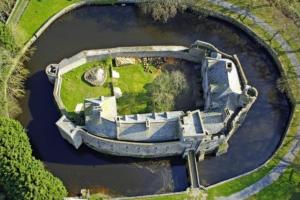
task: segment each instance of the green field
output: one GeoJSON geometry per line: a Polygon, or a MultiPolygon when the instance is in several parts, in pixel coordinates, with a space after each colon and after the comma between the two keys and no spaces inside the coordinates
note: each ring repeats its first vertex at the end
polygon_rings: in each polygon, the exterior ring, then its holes
{"type": "Polygon", "coordinates": [[[61,97],[62,101],[65,106],[67,112],[73,112],[77,104],[83,103],[85,98],[93,98],[101,96],[112,96],[110,84],[111,80],[108,75],[109,73],[109,67],[103,64],[105,62],[94,62],[92,63],[88,63],[81,66],[63,75],[62,79],[61,92],[61,97]],[[97,87],[92,86],[88,83],[83,80],[83,76],[86,71],[94,67],[99,65],[104,66],[106,70],[107,74],[107,78],[103,86],[97,87]]]}
{"type": "Polygon", "coordinates": [[[145,72],[142,65],[127,65],[129,66],[115,67],[113,69],[120,73],[120,79],[114,80],[114,86],[120,87],[122,91],[123,95],[122,97],[118,99],[118,112],[120,115],[131,114],[151,112],[147,106],[150,101],[145,86],[152,83],[155,78],[160,72],[153,67],[151,67],[152,73],[148,72],[145,72]]]}
{"type": "Polygon", "coordinates": [[[87,63],[67,73],[62,76],[61,97],[62,101],[65,106],[67,112],[74,112],[77,104],[83,103],[85,98],[95,98],[101,96],[112,96],[112,81],[113,85],[120,88],[123,94],[123,96],[117,100],[118,112],[120,115],[129,114],[148,112],[147,107],[150,100],[148,97],[145,87],[147,84],[151,84],[155,78],[160,72],[153,67],[151,67],[152,73],[144,71],[143,66],[139,64],[137,65],[130,65],[119,67],[113,67],[113,71],[114,70],[120,73],[120,78],[112,80],[110,76],[110,70],[109,66],[110,64],[105,61],[100,62],[87,63]],[[99,65],[104,66],[106,70],[107,74],[107,78],[103,86],[99,86],[95,87],[83,80],[83,76],[86,71],[94,67],[99,65]]]}

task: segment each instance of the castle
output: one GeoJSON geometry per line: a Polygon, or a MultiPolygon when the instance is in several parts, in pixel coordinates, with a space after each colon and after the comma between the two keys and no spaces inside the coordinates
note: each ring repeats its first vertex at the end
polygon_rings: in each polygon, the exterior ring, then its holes
{"type": "Polygon", "coordinates": [[[190,48],[179,46],[122,47],[116,48],[84,51],[55,65],[49,65],[46,70],[49,80],[54,82],[54,97],[63,115],[56,124],[62,136],[76,148],[80,147],[83,143],[97,151],[114,155],[140,157],[161,157],[177,155],[186,156],[190,150],[201,159],[210,152],[220,156],[228,150],[228,140],[245,119],[247,113],[256,99],[258,94],[256,89],[248,85],[245,75],[237,57],[225,54],[212,45],[201,41],[196,41],[190,48]],[[172,57],[199,63],[198,73],[201,73],[204,108],[186,112],[180,111],[168,111],[160,113],[148,113],[119,116],[117,112],[117,105],[115,96],[93,98],[84,100],[84,111],[85,123],[82,127],[70,121],[64,113],[64,106],[60,98],[61,75],[87,62],[103,59],[108,56],[115,57],[172,57]]]}

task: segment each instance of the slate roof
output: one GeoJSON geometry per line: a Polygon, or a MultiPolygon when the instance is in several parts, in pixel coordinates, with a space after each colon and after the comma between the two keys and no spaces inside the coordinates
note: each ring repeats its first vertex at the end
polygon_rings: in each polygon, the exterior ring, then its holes
{"type": "Polygon", "coordinates": [[[175,140],[179,139],[179,132],[180,134],[179,126],[179,122],[180,118],[185,114],[181,111],[172,111],[174,112],[151,113],[132,115],[127,115],[119,117],[117,121],[117,136],[119,140],[142,141],[149,141],[153,142],[158,141],[168,141],[175,140]]]}
{"type": "Polygon", "coordinates": [[[214,134],[219,132],[226,127],[224,123],[226,114],[225,109],[229,110],[227,114],[231,115],[239,106],[239,97],[242,92],[241,86],[236,66],[231,60],[227,59],[216,59],[208,58],[208,68],[207,72],[210,100],[210,107],[202,112],[201,115],[203,119],[203,125],[209,133],[214,134]]]}
{"type": "Polygon", "coordinates": [[[208,80],[210,88],[211,97],[212,103],[211,101],[212,110],[223,111],[225,108],[234,109],[238,106],[238,97],[242,92],[240,83],[236,67],[232,61],[225,59],[218,60],[208,60],[208,80]],[[228,67],[228,63],[231,64],[230,70],[228,67]]]}

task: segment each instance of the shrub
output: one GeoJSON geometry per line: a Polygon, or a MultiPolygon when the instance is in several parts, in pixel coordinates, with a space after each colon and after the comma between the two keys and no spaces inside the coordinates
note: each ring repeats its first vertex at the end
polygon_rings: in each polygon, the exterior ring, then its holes
{"type": "Polygon", "coordinates": [[[147,90],[148,90],[149,95],[151,98],[152,105],[151,106],[153,111],[168,111],[173,109],[175,102],[175,98],[184,91],[187,87],[187,82],[185,78],[184,74],[179,71],[174,71],[170,73],[167,72],[160,75],[154,80],[152,84],[148,86],[147,90]]]}
{"type": "Polygon", "coordinates": [[[193,4],[194,0],[157,0],[153,1],[145,2],[138,5],[144,14],[148,14],[152,16],[154,20],[161,21],[165,23],[167,22],[169,18],[176,16],[177,12],[180,11],[184,11],[189,5],[193,4]]]}
{"type": "Polygon", "coordinates": [[[20,199],[24,200],[29,199],[63,199],[67,194],[67,192],[61,181],[45,170],[43,164],[32,156],[32,152],[28,137],[25,132],[20,123],[12,119],[4,118],[0,118],[0,184],[5,191],[9,199],[20,199]]]}

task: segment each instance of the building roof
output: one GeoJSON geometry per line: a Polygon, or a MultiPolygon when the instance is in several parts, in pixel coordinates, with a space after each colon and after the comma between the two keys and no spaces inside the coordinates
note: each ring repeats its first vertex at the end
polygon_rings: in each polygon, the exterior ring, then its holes
{"type": "Polygon", "coordinates": [[[166,141],[170,141],[179,139],[179,125],[178,118],[177,120],[155,121],[150,121],[152,120],[147,121],[144,123],[121,123],[117,126],[118,138],[119,140],[136,141],[145,141],[149,142],[166,141]]]}
{"type": "Polygon", "coordinates": [[[139,141],[169,141],[178,139],[179,133],[179,122],[180,118],[185,114],[181,111],[174,111],[172,112],[155,113],[151,113],[132,115],[127,115],[119,117],[117,121],[117,135],[118,139],[122,140],[139,141]]]}
{"type": "Polygon", "coordinates": [[[91,132],[92,133],[103,137],[116,138],[116,133],[115,120],[117,116],[117,109],[116,100],[114,96],[110,97],[103,97],[95,99],[86,99],[84,104],[85,110],[85,129],[91,132]]]}
{"type": "Polygon", "coordinates": [[[193,136],[199,134],[203,134],[204,132],[202,124],[203,124],[200,113],[200,110],[194,110],[196,111],[188,112],[186,116],[183,117],[182,124],[182,132],[183,136],[193,136]]]}
{"type": "Polygon", "coordinates": [[[226,108],[232,109],[234,110],[238,105],[238,98],[242,91],[237,70],[235,64],[231,60],[227,59],[208,59],[208,82],[210,87],[211,101],[211,109],[214,110],[222,111],[226,108]]]}

